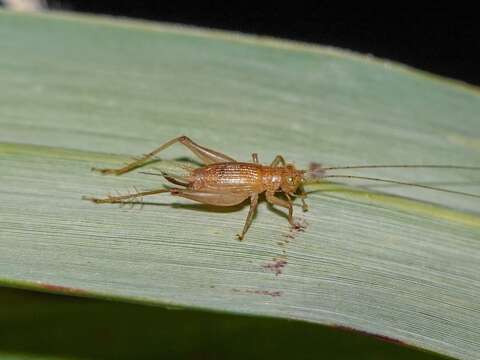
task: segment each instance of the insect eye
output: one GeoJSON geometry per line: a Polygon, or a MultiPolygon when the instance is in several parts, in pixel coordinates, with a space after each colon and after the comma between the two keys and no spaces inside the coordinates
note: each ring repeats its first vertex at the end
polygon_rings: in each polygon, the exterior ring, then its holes
{"type": "Polygon", "coordinates": [[[292,184],[294,181],[293,177],[288,177],[287,179],[288,183],[292,184]]]}

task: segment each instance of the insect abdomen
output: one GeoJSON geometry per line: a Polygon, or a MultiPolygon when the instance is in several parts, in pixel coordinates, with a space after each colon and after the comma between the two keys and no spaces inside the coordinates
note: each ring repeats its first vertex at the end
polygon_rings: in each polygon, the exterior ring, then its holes
{"type": "Polygon", "coordinates": [[[252,191],[259,192],[262,182],[262,166],[257,164],[234,162],[229,163],[220,163],[209,165],[205,167],[194,170],[194,177],[193,188],[199,190],[216,192],[229,191],[252,191]]]}

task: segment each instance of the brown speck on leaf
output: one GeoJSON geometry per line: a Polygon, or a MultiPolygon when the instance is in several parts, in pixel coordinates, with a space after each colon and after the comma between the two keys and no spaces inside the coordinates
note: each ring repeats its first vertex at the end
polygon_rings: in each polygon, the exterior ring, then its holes
{"type": "Polygon", "coordinates": [[[247,290],[244,292],[260,295],[265,295],[273,297],[278,297],[282,295],[282,292],[280,291],[261,290],[247,290]]]}
{"type": "Polygon", "coordinates": [[[285,242],[287,243],[290,241],[287,239],[295,239],[296,234],[300,233],[301,232],[305,232],[306,227],[307,229],[308,223],[303,219],[296,222],[295,223],[290,229],[289,233],[284,235],[285,239],[285,242]]]}
{"type": "Polygon", "coordinates": [[[234,288],[233,287],[232,292],[240,293],[244,292],[243,293],[251,294],[262,295],[274,297],[278,297],[282,295],[283,294],[281,291],[263,290],[258,290],[246,289],[242,290],[234,288]]]}
{"type": "Polygon", "coordinates": [[[300,232],[304,232],[308,225],[308,223],[303,219],[295,223],[292,229],[294,231],[300,232]]]}
{"type": "Polygon", "coordinates": [[[263,268],[272,272],[277,276],[282,273],[283,268],[288,264],[287,260],[284,258],[275,258],[274,257],[273,262],[262,265],[263,268]]]}

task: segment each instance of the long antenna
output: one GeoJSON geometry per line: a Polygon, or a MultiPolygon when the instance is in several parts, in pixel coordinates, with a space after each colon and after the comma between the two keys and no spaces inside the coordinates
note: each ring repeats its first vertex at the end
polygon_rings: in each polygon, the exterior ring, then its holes
{"type": "Polygon", "coordinates": [[[372,177],[368,177],[348,175],[325,175],[320,178],[343,178],[356,179],[376,181],[404,185],[418,187],[437,191],[467,196],[478,198],[480,198],[480,195],[451,190],[443,189],[425,185],[418,184],[406,182],[376,178],[372,177]]]}
{"type": "Polygon", "coordinates": [[[357,169],[378,168],[429,168],[448,169],[452,169],[475,170],[480,170],[480,167],[472,166],[467,166],[445,165],[361,165],[357,166],[346,166],[326,167],[322,167],[321,170],[329,170],[352,169],[357,169]]]}

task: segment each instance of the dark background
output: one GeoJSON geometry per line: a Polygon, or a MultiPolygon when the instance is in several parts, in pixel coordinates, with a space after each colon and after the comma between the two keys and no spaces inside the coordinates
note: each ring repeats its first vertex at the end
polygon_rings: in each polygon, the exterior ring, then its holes
{"type": "Polygon", "coordinates": [[[310,6],[294,2],[284,5],[279,3],[269,6],[264,4],[237,5],[224,2],[217,5],[213,2],[201,2],[193,6],[189,3],[153,1],[127,1],[57,0],[47,2],[50,7],[76,11],[115,15],[186,24],[263,35],[267,35],[345,48],[404,63],[430,72],[480,85],[480,19],[478,11],[468,8],[460,2],[449,2],[450,6],[435,5],[431,6],[421,5],[410,6],[404,3],[390,2],[385,6],[369,5],[354,5],[338,2],[325,2],[319,1],[310,6]]]}

